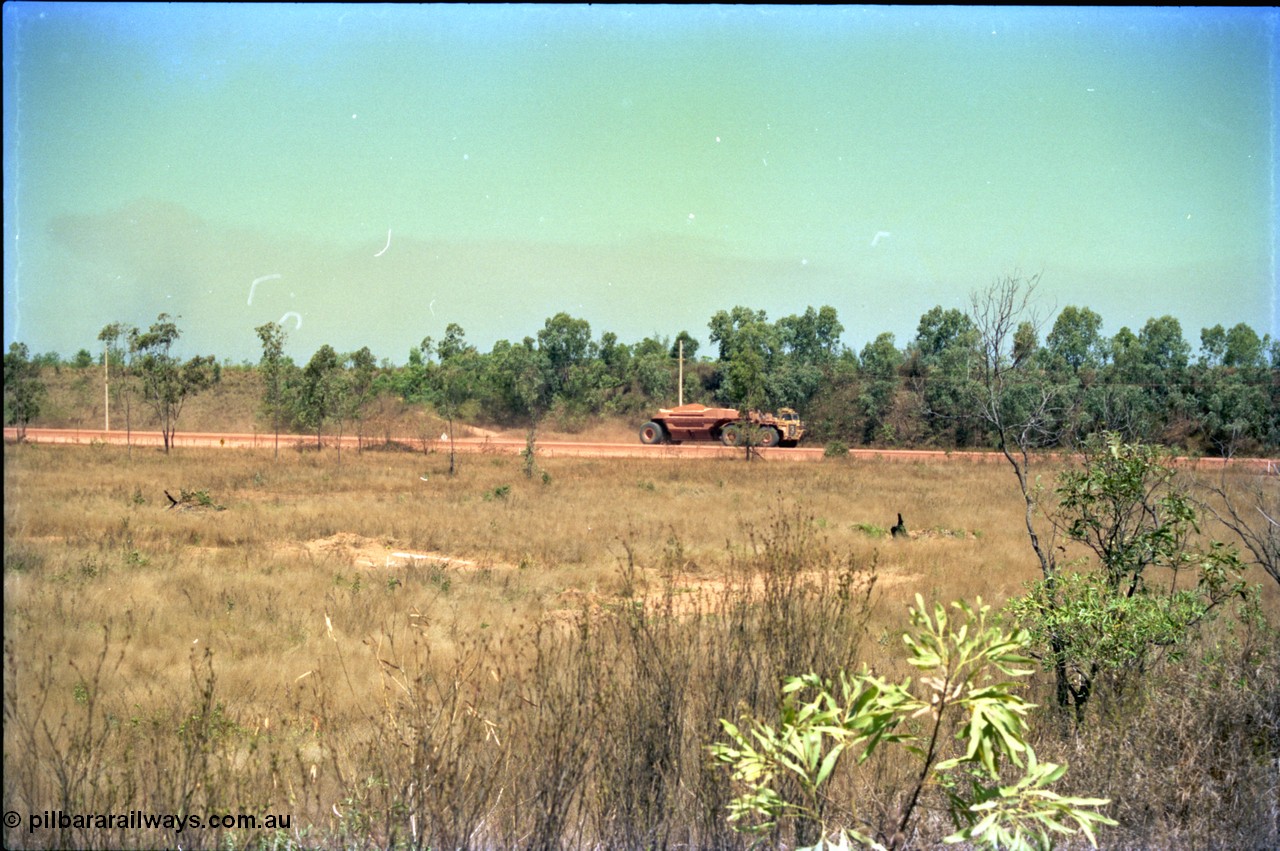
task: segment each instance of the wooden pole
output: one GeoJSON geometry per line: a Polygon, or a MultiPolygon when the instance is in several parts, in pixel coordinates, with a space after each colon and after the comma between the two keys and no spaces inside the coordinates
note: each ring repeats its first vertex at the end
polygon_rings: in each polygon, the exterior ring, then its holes
{"type": "Polygon", "coordinates": [[[678,383],[678,405],[683,405],[683,339],[678,339],[679,360],[678,383]]]}
{"type": "Polygon", "coordinates": [[[104,431],[110,431],[109,422],[109,343],[104,343],[104,431]]]}

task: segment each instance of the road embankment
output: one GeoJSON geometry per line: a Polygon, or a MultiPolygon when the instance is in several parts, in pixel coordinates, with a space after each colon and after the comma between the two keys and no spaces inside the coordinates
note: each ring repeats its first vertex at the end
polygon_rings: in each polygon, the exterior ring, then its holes
{"type": "MultiPolygon", "coordinates": [[[[551,440],[536,442],[537,456],[545,458],[580,457],[607,458],[732,458],[741,456],[745,450],[712,443],[689,443],[677,445],[652,445],[551,440]]],[[[139,447],[164,447],[163,434],[152,431],[118,431],[112,430],[27,428],[24,440],[31,443],[59,445],[131,445],[139,447]]],[[[999,452],[877,449],[853,449],[848,452],[850,459],[941,464],[948,463],[1008,463],[999,452]]],[[[275,434],[177,432],[172,439],[174,449],[187,447],[274,450],[277,439],[275,434]]],[[[1180,468],[1199,470],[1232,469],[1280,476],[1280,459],[1258,458],[1176,457],[1173,462],[1180,468]]],[[[526,441],[492,437],[455,439],[454,451],[465,454],[517,455],[525,450],[526,441]]],[[[826,457],[825,449],[810,447],[756,449],[761,459],[769,461],[818,462],[826,457]]],[[[425,440],[418,438],[394,438],[392,444],[407,450],[426,452],[449,452],[448,440],[425,440]]],[[[316,451],[318,441],[314,435],[279,435],[279,449],[293,451],[316,451]]],[[[320,442],[325,449],[359,449],[361,441],[356,435],[323,435],[320,442]]],[[[387,445],[384,438],[362,440],[366,450],[384,450],[387,445]]],[[[1041,459],[1063,461],[1074,457],[1064,453],[1047,453],[1041,459]]],[[[4,435],[6,442],[18,441],[17,429],[5,428],[4,435]]]]}

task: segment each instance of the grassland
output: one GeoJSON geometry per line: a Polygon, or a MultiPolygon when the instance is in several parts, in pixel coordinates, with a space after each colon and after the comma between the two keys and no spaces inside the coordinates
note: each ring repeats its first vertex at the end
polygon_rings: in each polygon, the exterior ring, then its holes
{"type": "MultiPolygon", "coordinates": [[[[468,455],[452,478],[444,456],[401,452],[329,453],[183,450],[173,455],[108,446],[64,448],[21,445],[5,447],[5,802],[7,810],[289,813],[289,830],[223,832],[5,830],[5,847],[563,847],[746,847],[723,822],[729,779],[710,767],[701,748],[719,734],[716,718],[775,712],[781,675],[870,664],[892,673],[907,600],[983,599],[999,605],[1037,575],[1012,474],[998,465],[935,466],[830,460],[817,464],[551,459],[530,479],[518,457],[468,455]],[[914,535],[906,541],[885,534],[900,511],[914,535]]],[[[1171,665],[1141,702],[1110,708],[1090,730],[1067,730],[1046,710],[1036,752],[1070,762],[1075,790],[1113,798],[1110,847],[1260,847],[1280,837],[1277,791],[1277,650],[1258,656],[1255,634],[1222,628],[1206,643],[1198,670],[1171,665]]],[[[904,765],[877,766],[874,784],[837,787],[875,813],[888,811],[904,765]]],[[[1275,624],[1280,607],[1275,588],[1265,587],[1264,607],[1275,624]]],[[[1044,681],[1032,691],[1047,704],[1044,681]]]]}

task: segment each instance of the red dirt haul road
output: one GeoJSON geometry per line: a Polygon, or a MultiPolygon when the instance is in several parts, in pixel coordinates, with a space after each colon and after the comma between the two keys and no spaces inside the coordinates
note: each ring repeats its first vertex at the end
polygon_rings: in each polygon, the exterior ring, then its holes
{"type": "MultiPolygon", "coordinates": [[[[560,441],[537,441],[536,452],[542,458],[581,457],[610,458],[733,458],[742,456],[744,449],[711,444],[649,445],[560,441]]],[[[125,444],[127,440],[137,447],[163,447],[162,433],[135,431],[130,434],[113,430],[27,428],[25,440],[32,443],[68,445],[125,444]]],[[[933,463],[1007,463],[1002,453],[957,451],[849,449],[850,458],[933,463]]],[[[194,447],[272,450],[275,444],[275,434],[213,433],[178,432],[173,438],[174,448],[194,447]]],[[[1256,458],[1183,458],[1174,460],[1177,466],[1189,469],[1214,470],[1226,468],[1270,474],[1280,474],[1280,459],[1256,458]]],[[[525,440],[486,437],[455,439],[456,452],[470,454],[517,455],[525,449],[525,440]]],[[[756,448],[761,459],[780,461],[817,461],[825,458],[824,448],[756,448]]],[[[312,449],[315,445],[315,436],[282,434],[279,438],[281,449],[312,449]]],[[[437,452],[448,452],[448,441],[419,439],[396,439],[405,446],[437,452]]],[[[343,436],[341,445],[346,449],[357,449],[356,436],[343,436]]],[[[17,429],[4,428],[5,442],[17,442],[17,429]]],[[[337,445],[337,436],[323,436],[323,446],[331,449],[337,445]]]]}

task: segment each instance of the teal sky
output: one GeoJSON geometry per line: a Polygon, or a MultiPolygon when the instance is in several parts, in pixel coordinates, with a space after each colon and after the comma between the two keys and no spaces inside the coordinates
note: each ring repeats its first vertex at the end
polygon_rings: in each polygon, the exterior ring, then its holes
{"type": "Polygon", "coordinates": [[[410,347],[457,321],[480,349],[533,334],[562,310],[628,342],[687,330],[706,344],[710,315],[742,303],[775,318],[830,303],[854,349],[887,330],[904,346],[931,306],[967,307],[969,294],[1007,273],[1042,274],[1038,309],[1049,322],[1064,305],[1087,305],[1104,316],[1106,334],[1172,313],[1195,349],[1201,327],[1242,322],[1277,337],[1275,157],[1278,19],[1275,9],[1068,9],[138,4],[6,3],[4,13],[4,342],[25,341],[33,352],[96,349],[99,329],[116,320],[146,327],[163,311],[181,317],[184,353],[257,360],[256,325],[282,320],[293,358],[305,361],[323,342],[404,362],[410,347]]]}

